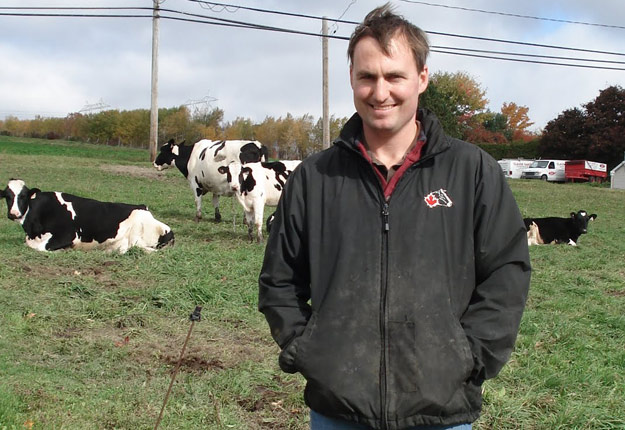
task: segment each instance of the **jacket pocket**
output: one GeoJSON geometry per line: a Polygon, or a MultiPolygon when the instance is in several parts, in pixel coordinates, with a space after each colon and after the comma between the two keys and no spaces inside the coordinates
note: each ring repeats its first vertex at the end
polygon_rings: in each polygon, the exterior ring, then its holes
{"type": "Polygon", "coordinates": [[[388,370],[389,386],[392,391],[402,393],[421,392],[422,397],[435,404],[444,405],[469,377],[474,365],[474,361],[467,338],[459,323],[455,323],[446,318],[433,321],[390,321],[388,325],[389,345],[388,370]]]}
{"type": "Polygon", "coordinates": [[[297,364],[297,358],[301,348],[301,344],[304,339],[309,339],[316,326],[317,314],[313,313],[301,335],[294,338],[279,354],[279,365],[282,370],[287,373],[295,373],[300,370],[297,364]]]}

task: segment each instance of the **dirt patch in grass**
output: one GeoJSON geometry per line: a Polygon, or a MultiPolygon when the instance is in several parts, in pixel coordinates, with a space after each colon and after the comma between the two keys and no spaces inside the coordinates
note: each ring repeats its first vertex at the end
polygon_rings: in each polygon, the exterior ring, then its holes
{"type": "Polygon", "coordinates": [[[222,370],[225,368],[224,363],[218,359],[212,359],[208,360],[202,357],[202,354],[195,353],[186,355],[180,360],[180,356],[171,355],[167,355],[162,358],[164,362],[172,367],[171,373],[180,364],[180,369],[190,373],[199,374],[203,373],[207,371],[222,370]]]}
{"type": "Polygon", "coordinates": [[[105,274],[108,268],[120,264],[115,261],[103,261],[102,263],[96,266],[86,267],[65,267],[60,265],[46,264],[33,264],[31,261],[28,265],[22,264],[21,268],[22,271],[30,276],[43,277],[41,278],[60,276],[92,276],[96,277],[105,274]]]}
{"type": "MultiPolygon", "coordinates": [[[[261,338],[259,334],[252,330],[248,333],[236,331],[228,324],[211,321],[203,321],[195,326],[186,348],[180,367],[180,372],[187,372],[195,374],[233,369],[245,362],[253,361],[258,362],[264,360],[267,356],[277,357],[277,352],[273,348],[273,344],[261,338]]],[[[176,335],[169,334],[161,339],[153,339],[151,334],[149,339],[135,339],[131,336],[128,345],[133,360],[153,368],[159,362],[174,369],[180,360],[180,354],[188,331],[188,327],[176,327],[176,335]]]]}
{"type": "Polygon", "coordinates": [[[625,297],[625,290],[610,290],[606,292],[609,296],[616,297],[625,297]]]}
{"type": "Polygon", "coordinates": [[[308,415],[308,410],[298,405],[294,405],[288,393],[294,391],[299,392],[303,392],[303,387],[299,387],[295,381],[286,382],[279,375],[275,375],[275,379],[278,387],[281,387],[279,391],[263,386],[257,386],[255,395],[249,398],[242,398],[237,401],[238,405],[250,415],[250,421],[254,422],[255,428],[262,429],[294,429],[294,422],[300,422],[304,421],[304,415],[308,415]]]}
{"type": "Polygon", "coordinates": [[[120,271],[121,263],[113,260],[108,260],[95,264],[82,264],[69,267],[61,265],[29,263],[28,265],[21,263],[18,266],[27,278],[53,280],[58,278],[62,283],[69,283],[89,281],[100,291],[113,291],[118,288],[130,288],[138,290],[143,290],[150,286],[142,279],[120,279],[123,275],[118,276],[118,272],[120,271]]]}
{"type": "Polygon", "coordinates": [[[153,179],[157,179],[164,180],[165,176],[154,168],[152,167],[145,167],[129,165],[110,165],[106,164],[100,166],[100,169],[110,173],[121,175],[127,175],[137,177],[143,177],[153,179]]]}

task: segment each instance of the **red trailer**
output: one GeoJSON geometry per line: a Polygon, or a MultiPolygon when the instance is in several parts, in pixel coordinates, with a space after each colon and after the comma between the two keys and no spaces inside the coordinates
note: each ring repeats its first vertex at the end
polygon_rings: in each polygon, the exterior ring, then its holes
{"type": "Polygon", "coordinates": [[[565,175],[566,181],[570,181],[572,182],[579,181],[602,182],[606,180],[607,176],[607,164],[585,160],[572,160],[565,163],[565,175]]]}

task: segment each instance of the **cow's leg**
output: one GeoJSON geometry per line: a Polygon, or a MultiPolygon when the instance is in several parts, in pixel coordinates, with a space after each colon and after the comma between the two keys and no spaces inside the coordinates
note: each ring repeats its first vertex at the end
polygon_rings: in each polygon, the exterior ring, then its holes
{"type": "Polygon", "coordinates": [[[220,213],[219,206],[219,195],[218,195],[214,193],[212,199],[212,203],[214,208],[215,216],[215,220],[216,222],[220,222],[222,218],[220,213]]]}
{"type": "Polygon", "coordinates": [[[256,238],[258,243],[261,243],[263,240],[262,228],[263,224],[264,206],[263,202],[259,202],[254,209],[254,222],[256,229],[256,238]]]}
{"type": "Polygon", "coordinates": [[[251,242],[255,241],[254,240],[253,230],[254,226],[254,215],[253,208],[251,211],[245,210],[245,222],[248,228],[248,236],[251,242]]]}
{"type": "Polygon", "coordinates": [[[45,245],[45,249],[49,251],[53,251],[61,249],[70,248],[72,247],[74,239],[75,239],[75,235],[71,234],[74,232],[69,232],[62,234],[56,234],[52,235],[45,245]]]}
{"type": "Polygon", "coordinates": [[[201,210],[202,204],[202,198],[203,194],[202,194],[200,189],[194,189],[194,195],[196,210],[196,214],[194,220],[194,221],[198,222],[201,220],[202,216],[201,210]]]}

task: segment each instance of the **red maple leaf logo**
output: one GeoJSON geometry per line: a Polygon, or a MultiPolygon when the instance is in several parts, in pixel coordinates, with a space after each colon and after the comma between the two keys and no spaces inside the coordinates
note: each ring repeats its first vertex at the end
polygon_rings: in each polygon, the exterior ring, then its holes
{"type": "Polygon", "coordinates": [[[428,206],[433,207],[437,204],[438,204],[438,199],[432,194],[428,194],[430,195],[426,196],[425,201],[428,205],[428,206]]]}

